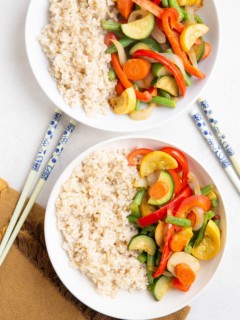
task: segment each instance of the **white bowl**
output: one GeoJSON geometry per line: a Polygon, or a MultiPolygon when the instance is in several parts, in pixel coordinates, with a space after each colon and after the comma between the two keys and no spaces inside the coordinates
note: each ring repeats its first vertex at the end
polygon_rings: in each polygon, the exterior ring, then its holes
{"type": "Polygon", "coordinates": [[[200,63],[200,68],[206,75],[206,79],[203,80],[193,79],[193,84],[187,88],[186,97],[179,99],[176,109],[162,108],[155,108],[150,118],[143,121],[136,121],[132,120],[126,115],[116,115],[109,109],[107,116],[99,115],[93,118],[87,116],[81,107],[76,108],[72,108],[66,104],[62,96],[60,95],[55,82],[48,71],[49,67],[48,61],[45,56],[37,39],[44,25],[48,23],[48,8],[49,4],[48,0],[31,0],[28,11],[25,30],[25,40],[27,53],[32,70],[38,82],[42,89],[52,102],[72,118],[82,123],[92,127],[108,131],[119,132],[134,132],[158,126],[178,115],[184,111],[194,103],[199,96],[202,90],[206,84],[214,68],[217,56],[219,45],[219,25],[217,12],[214,0],[209,0],[204,2],[204,7],[199,12],[205,23],[211,28],[204,39],[212,44],[212,52],[208,59],[200,63]]]}
{"type": "MultiPolygon", "coordinates": [[[[85,276],[78,271],[70,267],[68,255],[62,247],[63,243],[63,238],[61,233],[58,229],[55,211],[55,202],[65,181],[70,177],[75,167],[88,155],[94,150],[114,148],[128,148],[130,150],[138,146],[141,146],[153,149],[157,149],[167,145],[174,145],[152,138],[127,136],[113,139],[100,143],[88,149],[77,157],[63,172],[56,183],[51,193],[46,211],[45,224],[45,235],[47,248],[50,259],[55,270],[61,280],[71,293],[79,300],[91,308],[97,311],[112,317],[122,319],[150,319],[160,317],[175,312],[191,302],[199,293],[203,291],[212,279],[217,270],[222,259],[226,240],[227,228],[226,215],[222,197],[220,196],[220,202],[219,211],[221,215],[221,250],[217,256],[212,260],[199,262],[201,266],[196,280],[189,291],[184,293],[173,289],[168,292],[161,302],[156,302],[147,290],[143,292],[134,292],[130,293],[124,290],[120,291],[119,295],[114,299],[104,296],[98,294],[92,282],[85,276]]],[[[199,162],[183,150],[188,159],[190,170],[196,174],[201,184],[201,185],[214,184],[220,195],[221,195],[221,191],[209,174],[199,162]]]]}

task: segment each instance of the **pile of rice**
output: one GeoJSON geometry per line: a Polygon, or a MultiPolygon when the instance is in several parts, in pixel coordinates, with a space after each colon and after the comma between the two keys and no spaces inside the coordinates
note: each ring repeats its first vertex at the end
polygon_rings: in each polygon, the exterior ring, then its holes
{"type": "Polygon", "coordinates": [[[43,29],[39,38],[40,43],[50,63],[50,72],[56,81],[60,93],[64,98],[67,104],[71,106],[82,106],[88,116],[93,116],[100,113],[104,114],[109,107],[108,100],[114,94],[115,81],[111,82],[108,80],[108,76],[110,57],[105,51],[107,47],[104,43],[104,32],[101,26],[101,19],[107,19],[116,20],[117,14],[113,0],[49,0],[50,4],[49,11],[49,23],[43,29]]]}
{"type": "Polygon", "coordinates": [[[56,203],[56,211],[58,223],[58,228],[62,231],[64,238],[64,247],[70,257],[71,265],[87,275],[95,284],[99,293],[113,297],[116,296],[119,289],[134,290],[145,290],[147,285],[147,278],[145,265],[140,263],[136,258],[138,254],[133,251],[128,251],[127,246],[130,240],[138,231],[131,225],[126,217],[130,212],[129,207],[136,193],[133,183],[139,176],[136,168],[128,166],[126,155],[126,151],[122,150],[94,151],[75,169],[72,175],[63,186],[56,203]]]}

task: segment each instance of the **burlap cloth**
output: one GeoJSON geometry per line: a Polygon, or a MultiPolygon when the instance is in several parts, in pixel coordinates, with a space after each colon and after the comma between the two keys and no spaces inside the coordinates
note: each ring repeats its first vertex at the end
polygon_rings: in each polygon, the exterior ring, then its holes
{"type": "MultiPolygon", "coordinates": [[[[75,298],[64,286],[56,274],[49,260],[45,245],[43,229],[44,216],[45,212],[44,208],[35,204],[7,257],[0,269],[0,319],[3,320],[68,320],[82,319],[107,320],[114,319],[97,312],[89,308],[75,298]]],[[[19,196],[18,192],[10,188],[6,182],[0,178],[0,240],[6,228],[7,224],[17,202],[19,196]]],[[[191,308],[187,306],[177,312],[159,319],[163,320],[185,320],[191,308]]]]}

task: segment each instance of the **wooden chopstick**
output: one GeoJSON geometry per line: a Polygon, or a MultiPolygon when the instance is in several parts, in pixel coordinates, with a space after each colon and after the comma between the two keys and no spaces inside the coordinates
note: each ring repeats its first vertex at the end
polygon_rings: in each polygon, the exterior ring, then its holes
{"type": "Polygon", "coordinates": [[[77,123],[71,119],[60,139],[52,155],[41,176],[36,186],[33,191],[31,196],[16,225],[11,234],[4,248],[0,257],[0,266],[1,266],[10,249],[20,230],[27,217],[33,206],[42,189],[50,175],[55,165],[71,135],[77,123]]]}
{"type": "Polygon", "coordinates": [[[46,131],[45,135],[41,143],[30,172],[27,178],[19,199],[8,226],[0,245],[0,258],[13,230],[16,223],[20,215],[23,208],[25,202],[27,198],[36,176],[39,171],[42,164],[49,145],[62,114],[61,110],[57,108],[55,111],[46,131]]]}

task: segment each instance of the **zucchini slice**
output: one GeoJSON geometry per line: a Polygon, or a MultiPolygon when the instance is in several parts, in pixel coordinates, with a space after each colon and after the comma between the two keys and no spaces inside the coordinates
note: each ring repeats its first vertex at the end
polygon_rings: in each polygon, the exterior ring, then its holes
{"type": "Polygon", "coordinates": [[[148,202],[149,204],[159,206],[164,204],[170,200],[171,200],[172,197],[174,192],[174,184],[173,180],[171,176],[168,172],[164,171],[161,171],[158,181],[160,181],[166,185],[167,192],[163,197],[159,199],[155,199],[151,197],[149,198],[148,202]]]}
{"type": "Polygon", "coordinates": [[[152,294],[155,300],[160,301],[171,287],[172,283],[172,277],[162,276],[155,281],[154,282],[152,286],[152,294]]]}
{"type": "Polygon", "coordinates": [[[125,35],[132,39],[138,40],[146,38],[150,35],[154,27],[154,23],[155,23],[153,14],[149,13],[148,15],[143,18],[129,23],[123,24],[121,25],[122,31],[125,35]]]}
{"type": "Polygon", "coordinates": [[[146,44],[142,42],[140,42],[136,44],[130,49],[129,54],[132,55],[136,52],[134,51],[141,50],[151,50],[152,52],[152,49],[146,44]]]}
{"type": "Polygon", "coordinates": [[[194,50],[196,56],[197,62],[200,62],[204,53],[205,49],[205,43],[202,37],[198,39],[200,39],[200,44],[196,45],[193,46],[193,50],[194,50]]]}
{"type": "Polygon", "coordinates": [[[156,250],[156,246],[155,242],[151,237],[144,235],[135,235],[131,240],[128,246],[128,250],[139,250],[147,252],[148,254],[153,256],[154,255],[156,250]]]}
{"type": "Polygon", "coordinates": [[[173,96],[178,97],[179,95],[179,89],[175,79],[171,76],[168,75],[164,76],[157,78],[153,84],[154,86],[167,92],[173,96]]]}

